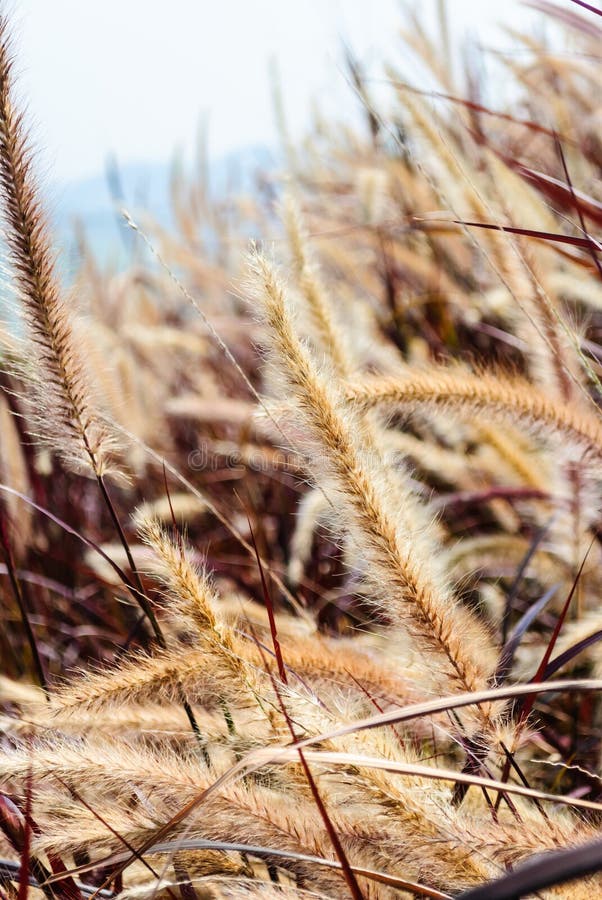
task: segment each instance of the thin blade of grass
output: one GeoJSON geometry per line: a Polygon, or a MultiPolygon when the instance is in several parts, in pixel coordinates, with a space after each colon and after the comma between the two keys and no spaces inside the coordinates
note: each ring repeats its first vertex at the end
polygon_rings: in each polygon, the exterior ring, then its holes
{"type": "Polygon", "coordinates": [[[589,11],[598,16],[602,16],[602,11],[598,8],[593,7],[592,5],[588,3],[583,0],[570,0],[575,4],[589,11]]]}
{"type": "Polygon", "coordinates": [[[535,534],[519,566],[515,577],[511,585],[505,602],[502,620],[502,641],[504,645],[508,638],[508,629],[514,602],[520,586],[529,565],[537,550],[540,546],[551,526],[553,522],[553,516],[549,521],[544,524],[535,534]]]}
{"type": "MultiPolygon", "coordinates": [[[[585,234],[587,240],[591,240],[590,236],[587,229],[582,211],[580,206],[577,202],[565,155],[558,135],[555,135],[555,144],[562,166],[566,181],[569,187],[579,219],[582,232],[585,234]]],[[[593,244],[598,242],[593,242],[588,248],[593,262],[601,278],[602,278],[602,265],[596,254],[593,244]]]]}
{"type": "Polygon", "coordinates": [[[542,680],[546,680],[557,672],[561,668],[571,662],[575,657],[586,649],[602,639],[602,630],[598,630],[575,644],[549,662],[545,670],[542,680]]]}
{"type": "MultiPolygon", "coordinates": [[[[522,177],[536,185],[540,191],[566,209],[580,210],[597,224],[602,224],[602,204],[594,198],[580,191],[572,190],[561,181],[551,176],[533,169],[515,160],[511,160],[510,164],[522,177]]],[[[502,157],[505,161],[509,161],[507,157],[502,157]]]]}
{"type": "MultiPolygon", "coordinates": [[[[136,848],[123,836],[103,817],[77,792],[73,786],[68,786],[60,777],[55,776],[61,785],[69,791],[75,798],[80,803],[115,837],[123,844],[126,849],[130,851],[141,864],[150,872],[152,876],[158,879],[159,875],[145,859],[137,853],[136,848]]],[[[174,900],[176,896],[168,889],[167,894],[174,900]]],[[[55,875],[49,881],[55,882],[55,875]]]]}
{"type": "Polygon", "coordinates": [[[26,786],[26,792],[24,816],[24,821],[20,859],[19,881],[18,888],[18,900],[27,900],[29,885],[29,880],[31,861],[31,848],[32,826],[31,814],[32,810],[32,776],[30,770],[27,777],[26,786]]]}
{"type": "Polygon", "coordinates": [[[558,585],[554,585],[544,593],[540,599],[530,606],[523,615],[508,638],[502,649],[493,681],[495,685],[502,684],[507,677],[511,670],[515,653],[525,633],[538,616],[545,608],[558,589],[558,585]]]}
{"type": "MultiPolygon", "coordinates": [[[[535,674],[532,679],[532,683],[537,683],[542,681],[553,650],[567,615],[574,595],[588,557],[594,542],[594,537],[584,557],[562,609],[558,617],[555,627],[548,643],[542,659],[535,674]]],[[[521,705],[518,719],[519,723],[524,722],[530,713],[535,701],[535,695],[530,695],[521,705]]]]}
{"type": "Polygon", "coordinates": [[[278,638],[277,629],[272,598],[268,586],[260,556],[257,546],[254,533],[248,513],[247,520],[253,548],[255,553],[258,568],[260,575],[265,606],[267,611],[272,642],[280,679],[284,684],[288,684],[288,678],[280,644],[278,638]]]}
{"type": "MultiPolygon", "coordinates": [[[[86,884],[79,882],[75,882],[77,889],[81,896],[86,897],[97,895],[103,900],[110,900],[115,896],[112,891],[103,890],[99,892],[96,886],[86,884]]],[[[15,880],[18,878],[20,865],[12,860],[0,859],[0,879],[15,880]]],[[[29,885],[44,892],[48,890],[51,882],[59,878],[61,876],[53,876],[41,882],[34,876],[30,874],[29,879],[29,885]]],[[[14,896],[11,891],[11,898],[14,896]]]]}
{"type": "MultiPolygon", "coordinates": [[[[527,236],[540,240],[572,245],[589,250],[592,254],[597,268],[600,264],[593,251],[602,252],[602,247],[598,241],[588,235],[584,238],[557,233],[540,231],[512,226],[489,223],[459,220],[453,219],[454,224],[462,225],[468,227],[474,227],[498,231],[527,236]]],[[[575,200],[576,209],[579,209],[576,199],[575,200]]]]}
{"type": "Polygon", "coordinates": [[[557,885],[598,872],[602,869],[602,841],[597,840],[576,848],[545,853],[519,866],[511,873],[501,878],[460,894],[457,900],[518,900],[539,890],[557,885]]]}
{"type": "MultiPolygon", "coordinates": [[[[197,838],[180,838],[173,841],[165,841],[152,845],[149,849],[149,854],[170,854],[177,850],[213,850],[248,854],[260,858],[272,857],[276,859],[291,860],[310,863],[328,868],[340,870],[341,865],[338,861],[281,849],[248,844],[206,840],[197,838]]],[[[452,900],[451,895],[425,885],[403,879],[397,876],[375,870],[352,866],[353,873],[372,881],[400,889],[412,891],[418,895],[437,900],[452,900]]],[[[99,863],[89,863],[74,870],[78,873],[89,871],[99,863]]],[[[115,862],[123,858],[123,854],[114,857],[115,862]]]]}
{"type": "Polygon", "coordinates": [[[120,580],[137,601],[136,590],[121,568],[103,551],[101,547],[92,540],[82,534],[59,517],[55,515],[49,510],[34,501],[26,495],[16,490],[5,484],[0,483],[0,490],[17,497],[31,507],[52,521],[67,533],[75,537],[102,557],[118,576],[120,580]]]}
{"type": "Polygon", "coordinates": [[[0,513],[0,541],[11,588],[17,604],[38,680],[40,686],[46,695],[48,695],[48,685],[37,643],[30,620],[21,585],[17,574],[9,541],[4,517],[0,513]]]}
{"type": "MultiPolygon", "coordinates": [[[[392,86],[418,95],[441,99],[463,106],[471,111],[481,113],[488,116],[519,125],[538,133],[553,137],[555,132],[529,119],[522,119],[467,99],[438,91],[421,89],[404,82],[391,81],[392,86]]],[[[568,140],[564,136],[562,140],[568,140]]]]}
{"type": "MultiPolygon", "coordinates": [[[[364,896],[359,886],[341,842],[328,813],[326,806],[319,792],[303,751],[299,750],[295,754],[295,758],[299,758],[314,801],[321,817],[337,857],[340,863],[342,872],[353,900],[364,900],[364,896]]],[[[251,524],[249,519],[249,527],[259,566],[266,599],[268,604],[268,610],[272,609],[270,625],[279,672],[283,674],[283,683],[287,684],[285,666],[277,634],[277,628],[273,612],[272,603],[262,569],[251,524]]],[[[293,741],[297,741],[296,733],[276,680],[267,666],[260,647],[258,646],[259,651],[264,659],[264,665],[276,694],[277,700],[290,732],[293,741]]]]}
{"type": "MultiPolygon", "coordinates": [[[[562,23],[582,32],[595,39],[599,39],[602,35],[602,29],[594,23],[582,16],[569,10],[564,9],[546,0],[525,0],[527,6],[542,12],[558,20],[562,23]]],[[[587,3],[587,5],[581,0],[571,0],[592,12],[601,13],[587,3]]]]}
{"type": "MultiPolygon", "coordinates": [[[[0,829],[7,839],[8,844],[16,850],[19,856],[19,862],[13,863],[11,878],[19,881],[19,891],[25,877],[23,866],[24,849],[26,837],[30,842],[32,825],[31,816],[27,818],[10,798],[0,793],[0,829]]],[[[60,894],[60,885],[55,893],[45,883],[50,874],[42,863],[28,852],[28,864],[27,881],[29,886],[40,886],[49,900],[55,900],[56,894],[60,894]]],[[[15,900],[15,892],[11,889],[11,899],[15,900]]],[[[57,876],[57,881],[63,881],[64,875],[57,876]]]]}
{"type": "MultiPolygon", "coordinates": [[[[515,794],[536,800],[550,802],[587,809],[602,811],[602,802],[592,801],[565,795],[552,794],[526,787],[522,785],[505,783],[497,780],[466,773],[460,773],[454,770],[409,763],[402,763],[384,758],[363,756],[359,754],[330,751],[306,751],[303,752],[307,760],[322,765],[335,765],[372,768],[409,776],[429,779],[463,783],[515,794]]],[[[283,764],[294,759],[297,750],[293,748],[281,751],[276,760],[272,759],[270,749],[254,751],[250,754],[250,760],[266,758],[266,762],[283,764]]]]}

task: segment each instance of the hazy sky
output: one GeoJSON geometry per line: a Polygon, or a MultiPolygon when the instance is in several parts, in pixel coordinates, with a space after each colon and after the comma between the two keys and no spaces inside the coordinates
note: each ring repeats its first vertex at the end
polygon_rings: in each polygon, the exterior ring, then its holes
{"type": "MultiPolygon", "coordinates": [[[[201,116],[208,113],[211,152],[214,156],[253,143],[274,143],[275,135],[268,75],[268,59],[274,55],[278,60],[289,119],[298,132],[306,121],[312,95],[339,110],[352,109],[353,99],[339,63],[342,37],[373,70],[384,52],[401,60],[397,31],[402,20],[399,3],[394,0],[126,0],[13,0],[12,5],[20,89],[27,100],[37,145],[41,148],[45,173],[52,179],[69,180],[101,172],[108,153],[114,152],[120,162],[167,160],[178,145],[191,151],[201,116]]],[[[484,42],[507,48],[511,39],[495,32],[491,24],[497,20],[518,28],[532,20],[534,14],[513,0],[501,4],[486,0],[446,0],[457,31],[469,29],[484,42]]],[[[424,0],[410,4],[421,9],[431,22],[435,21],[436,0],[424,0]]]]}

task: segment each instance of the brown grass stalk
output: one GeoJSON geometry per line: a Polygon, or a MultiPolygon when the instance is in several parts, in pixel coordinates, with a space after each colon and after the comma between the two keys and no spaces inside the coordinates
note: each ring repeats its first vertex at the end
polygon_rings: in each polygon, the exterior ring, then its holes
{"type": "Polygon", "coordinates": [[[602,426],[598,420],[580,405],[566,405],[523,380],[485,372],[475,374],[461,370],[441,367],[414,371],[399,378],[366,378],[360,383],[350,383],[345,391],[347,399],[360,409],[405,410],[410,411],[422,407],[474,415],[482,414],[520,422],[528,431],[541,430],[596,458],[602,456],[602,426]]]}
{"type": "MultiPolygon", "coordinates": [[[[282,379],[293,396],[296,407],[307,427],[313,447],[322,452],[320,469],[328,473],[325,483],[327,492],[332,489],[349,517],[342,525],[351,531],[359,549],[369,562],[371,584],[376,594],[387,584],[385,611],[394,623],[408,629],[426,652],[436,654],[442,668],[441,675],[430,669],[432,680],[441,687],[443,683],[456,685],[458,690],[478,690],[488,682],[490,660],[487,636],[477,621],[455,601],[440,566],[433,564],[434,544],[429,539],[426,524],[419,513],[419,531],[411,517],[416,507],[409,489],[394,510],[391,506],[390,482],[381,470],[378,451],[368,442],[360,420],[352,416],[334,387],[319,372],[312,358],[296,336],[286,304],[284,290],[270,265],[257,255],[253,260],[254,292],[262,304],[274,357],[282,379]],[[466,633],[472,634],[470,643],[479,647],[479,655],[466,653],[466,633]]],[[[489,722],[489,713],[483,712],[484,719],[489,722]]]]}

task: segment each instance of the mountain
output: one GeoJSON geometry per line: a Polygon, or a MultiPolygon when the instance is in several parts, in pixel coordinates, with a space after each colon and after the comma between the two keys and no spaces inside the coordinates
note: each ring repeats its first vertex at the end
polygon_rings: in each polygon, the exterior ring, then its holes
{"type": "MultiPolygon", "coordinates": [[[[141,210],[147,211],[163,225],[168,226],[173,223],[169,195],[171,176],[175,165],[181,166],[188,173],[192,167],[178,161],[174,163],[130,162],[121,166],[114,160],[107,160],[106,173],[56,186],[49,193],[56,244],[61,249],[60,264],[67,279],[77,266],[77,253],[76,224],[83,226],[86,238],[96,257],[103,263],[110,262],[119,268],[126,262],[131,235],[119,212],[124,207],[134,215],[141,210]]],[[[263,145],[255,145],[237,150],[209,163],[209,184],[212,195],[218,200],[230,191],[248,192],[255,190],[255,176],[259,171],[273,169],[278,159],[278,153],[263,145]]]]}

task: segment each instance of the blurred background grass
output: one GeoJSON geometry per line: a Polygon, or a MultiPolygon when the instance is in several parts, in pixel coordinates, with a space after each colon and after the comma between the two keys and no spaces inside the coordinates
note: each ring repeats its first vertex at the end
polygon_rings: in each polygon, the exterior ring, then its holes
{"type": "MultiPolygon", "coordinates": [[[[309,131],[316,104],[324,115],[349,123],[363,114],[349,87],[344,62],[344,47],[350,48],[371,83],[372,96],[387,93],[380,61],[393,58],[409,80],[423,85],[430,77],[403,48],[399,36],[400,22],[417,11],[427,31],[438,31],[444,5],[453,44],[461,34],[472,44],[471,59],[484,67],[493,63],[480,57],[482,48],[493,46],[503,52],[520,52],[505,29],[549,29],[549,20],[517,0],[500,5],[479,0],[436,0],[404,5],[394,0],[342,0],[291,2],[229,0],[211,5],[193,0],[102,0],[55,0],[45,5],[36,0],[21,0],[14,6],[15,42],[21,76],[18,88],[27,100],[42,171],[48,173],[44,186],[55,221],[63,271],[68,275],[77,269],[78,244],[72,226],[82,222],[92,251],[104,262],[125,264],[124,238],[115,207],[148,208],[157,221],[169,227],[169,178],[174,165],[193,167],[200,142],[208,155],[214,189],[218,195],[252,188],[255,170],[274,167],[278,160],[278,139],[272,95],[275,68],[284,98],[289,129],[297,139],[309,131]]],[[[509,79],[482,79],[502,95],[509,79]]]]}

